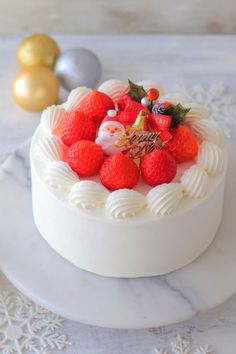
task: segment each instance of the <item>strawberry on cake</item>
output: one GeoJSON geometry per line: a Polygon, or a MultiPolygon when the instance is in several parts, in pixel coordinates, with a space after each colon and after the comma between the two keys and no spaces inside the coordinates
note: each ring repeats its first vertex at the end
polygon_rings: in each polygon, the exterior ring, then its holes
{"type": "Polygon", "coordinates": [[[135,277],[159,275],[175,270],[191,262],[205,250],[213,240],[221,221],[223,204],[225,178],[227,165],[227,154],[222,127],[210,119],[208,111],[188,97],[178,93],[164,95],[162,88],[152,80],[145,80],[136,84],[129,80],[127,83],[117,79],[105,81],[96,91],[86,87],[79,87],[71,92],[67,101],[62,105],[48,107],[42,114],[41,122],[32,139],[31,150],[32,194],[34,219],[37,227],[42,236],[56,252],[78,267],[101,275],[115,277],[135,277]]]}

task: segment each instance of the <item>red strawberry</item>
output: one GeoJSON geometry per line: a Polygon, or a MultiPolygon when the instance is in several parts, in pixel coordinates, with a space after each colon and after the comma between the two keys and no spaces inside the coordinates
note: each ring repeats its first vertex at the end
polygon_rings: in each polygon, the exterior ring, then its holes
{"type": "Polygon", "coordinates": [[[86,114],[91,118],[93,119],[95,123],[100,124],[106,115],[108,110],[114,109],[114,104],[110,97],[106,94],[102,92],[96,90],[92,90],[80,103],[77,109],[82,112],[86,114]]]}
{"type": "Polygon", "coordinates": [[[67,146],[69,147],[79,140],[95,140],[96,135],[97,127],[93,120],[83,113],[78,111],[73,111],[68,114],[68,115],[63,121],[61,128],[61,134],[60,134],[62,142],[67,146]]]}
{"type": "Polygon", "coordinates": [[[163,150],[154,150],[154,151],[144,156],[141,161],[141,171],[143,178],[146,182],[148,184],[152,186],[156,186],[163,183],[168,183],[172,181],[176,174],[176,170],[177,168],[175,159],[167,152],[163,150]]]}
{"type": "Polygon", "coordinates": [[[139,177],[139,169],[135,162],[130,158],[121,153],[117,153],[108,158],[103,164],[100,170],[100,179],[103,185],[109,189],[113,190],[125,188],[132,188],[138,183],[139,177]]]}
{"type": "Polygon", "coordinates": [[[171,129],[170,132],[173,136],[171,140],[164,146],[164,150],[168,152],[176,159],[177,163],[180,163],[191,160],[197,155],[198,151],[198,143],[196,138],[192,133],[187,127],[183,125],[179,125],[179,126],[180,127],[171,129]]]}
{"type": "Polygon", "coordinates": [[[130,98],[131,97],[127,96],[127,92],[129,91],[130,86],[128,86],[121,94],[117,102],[118,108],[121,112],[122,111],[124,110],[127,103],[130,99],[130,98]]]}
{"type": "Polygon", "coordinates": [[[79,177],[88,177],[96,174],[99,170],[103,162],[104,156],[101,146],[91,141],[85,140],[81,140],[72,145],[69,150],[68,155],[68,163],[73,170],[78,173],[79,177]]]}

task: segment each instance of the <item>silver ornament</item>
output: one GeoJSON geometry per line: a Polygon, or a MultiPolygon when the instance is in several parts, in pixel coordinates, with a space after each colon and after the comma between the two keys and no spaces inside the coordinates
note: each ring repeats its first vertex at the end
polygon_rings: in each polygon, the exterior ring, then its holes
{"type": "Polygon", "coordinates": [[[86,86],[90,88],[94,88],[98,83],[101,77],[102,69],[100,61],[96,55],[91,51],[87,49],[83,48],[74,48],[63,52],[61,56],[57,60],[55,66],[55,72],[59,79],[62,86],[69,91],[78,87],[79,86],[86,86]]]}
{"type": "Polygon", "coordinates": [[[145,106],[149,106],[151,103],[150,99],[149,101],[147,97],[143,97],[141,100],[141,104],[145,106]]]}

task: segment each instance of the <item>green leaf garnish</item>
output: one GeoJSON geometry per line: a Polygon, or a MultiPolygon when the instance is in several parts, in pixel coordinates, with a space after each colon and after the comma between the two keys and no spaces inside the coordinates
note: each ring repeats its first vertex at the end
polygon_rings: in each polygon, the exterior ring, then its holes
{"type": "Polygon", "coordinates": [[[143,87],[144,86],[140,86],[134,83],[130,80],[128,80],[129,84],[129,91],[125,94],[128,96],[133,100],[139,102],[141,102],[141,99],[144,97],[146,97],[147,93],[143,87]]]}
{"type": "Polygon", "coordinates": [[[170,128],[177,128],[179,125],[180,124],[185,122],[186,117],[187,113],[191,110],[191,108],[187,108],[182,105],[180,103],[176,105],[173,104],[166,108],[164,114],[172,116],[172,120],[170,128]]]}

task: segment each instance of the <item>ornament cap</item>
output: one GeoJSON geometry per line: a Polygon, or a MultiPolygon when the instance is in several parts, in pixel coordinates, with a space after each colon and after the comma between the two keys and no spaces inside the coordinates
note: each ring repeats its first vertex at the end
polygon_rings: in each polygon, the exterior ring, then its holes
{"type": "Polygon", "coordinates": [[[147,120],[148,112],[145,110],[141,110],[138,115],[134,123],[131,127],[131,129],[136,130],[146,130],[147,128],[147,120]]]}

